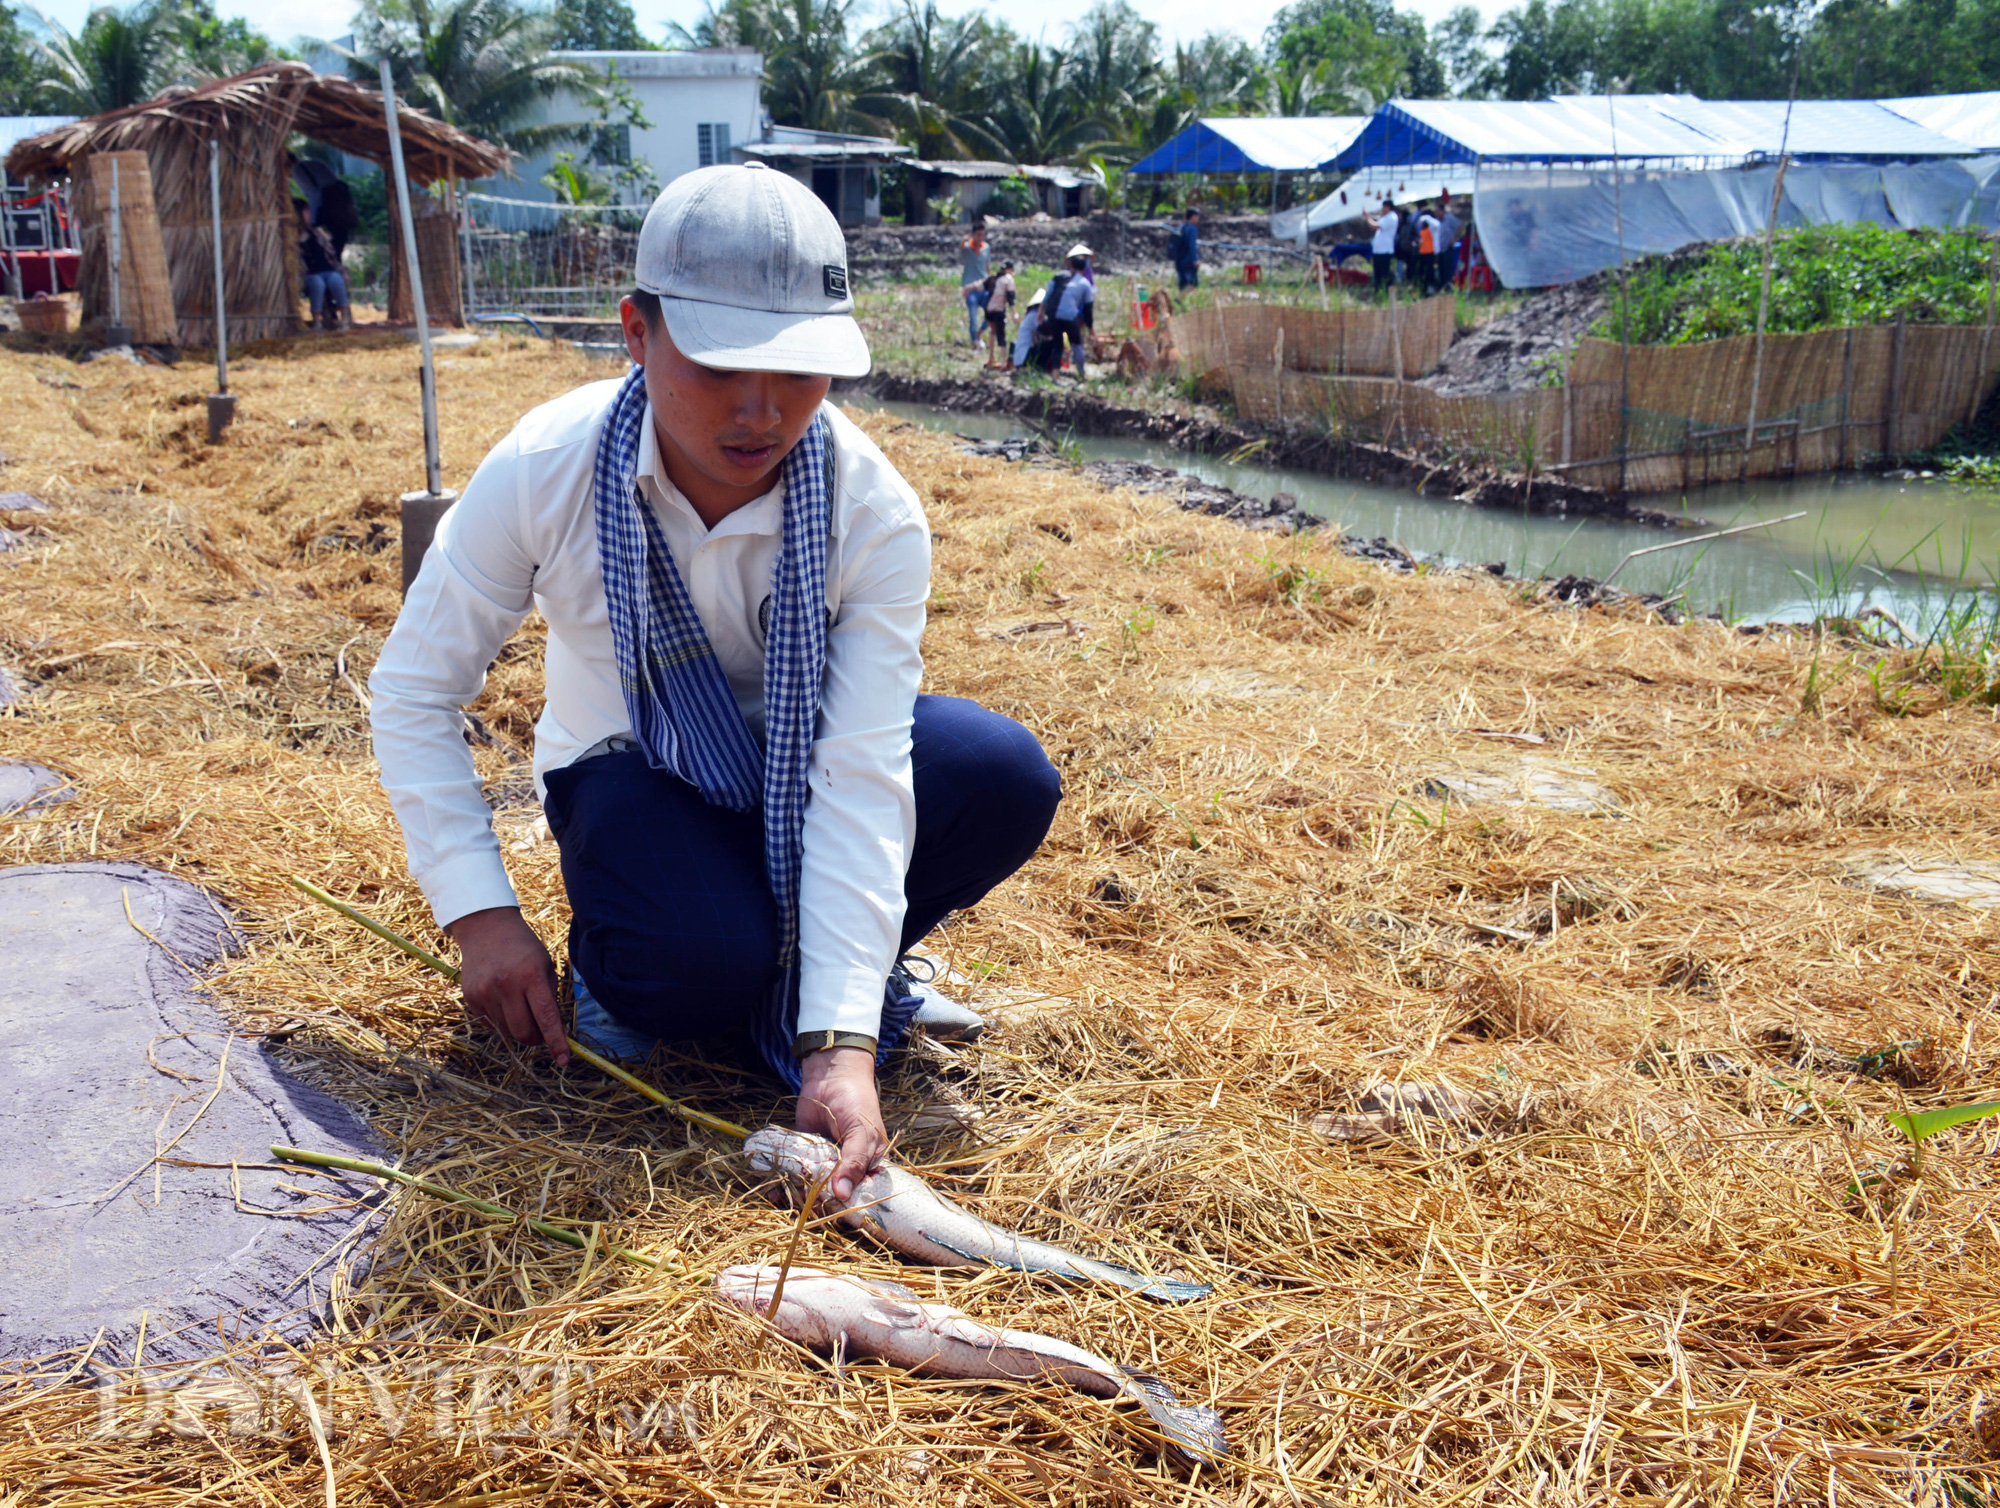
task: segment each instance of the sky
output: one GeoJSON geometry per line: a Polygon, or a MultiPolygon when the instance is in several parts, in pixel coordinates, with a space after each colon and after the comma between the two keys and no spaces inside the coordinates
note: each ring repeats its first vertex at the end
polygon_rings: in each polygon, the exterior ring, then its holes
{"type": "MultiPolygon", "coordinates": [[[[1209,30],[1228,27],[1257,43],[1282,0],[1247,0],[1227,8],[1226,18],[1217,12],[1212,0],[1142,0],[1138,8],[1159,26],[1168,43],[1190,41],[1209,30]]],[[[217,0],[217,11],[225,18],[244,16],[282,45],[299,35],[328,36],[346,31],[342,0],[217,0]]],[[[1087,0],[1003,0],[978,7],[1027,36],[1045,32],[1052,40],[1060,37],[1066,24],[1087,8],[1087,0]]],[[[705,9],[701,0],[633,0],[643,32],[660,39],[668,22],[693,23],[705,9]]],[[[44,0],[36,7],[74,32],[81,25],[94,0],[44,0]]],[[[1415,10],[1431,23],[1441,19],[1452,7],[1455,0],[1398,0],[1398,8],[1415,10]]],[[[946,0],[941,8],[950,16],[974,8],[957,0],[946,0]]],[[[883,0],[863,0],[863,6],[879,12],[888,9],[883,0]]]]}

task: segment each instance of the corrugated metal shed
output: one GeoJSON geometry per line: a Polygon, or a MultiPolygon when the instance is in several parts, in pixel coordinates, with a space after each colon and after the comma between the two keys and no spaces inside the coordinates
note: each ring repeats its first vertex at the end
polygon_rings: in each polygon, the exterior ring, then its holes
{"type": "Polygon", "coordinates": [[[1151,175],[1286,172],[1313,172],[1348,144],[1368,122],[1368,117],[1225,117],[1200,119],[1133,165],[1131,174],[1151,175]]]}
{"type": "Polygon", "coordinates": [[[1887,99],[1878,102],[1889,110],[1978,152],[2000,151],[2000,91],[1922,97],[1887,99]]]}

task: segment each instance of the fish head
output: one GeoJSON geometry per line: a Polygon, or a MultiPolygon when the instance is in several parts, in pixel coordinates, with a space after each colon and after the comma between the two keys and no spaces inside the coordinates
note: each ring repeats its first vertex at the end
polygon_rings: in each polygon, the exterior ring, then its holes
{"type": "MultiPolygon", "coordinates": [[[[729,1267],[717,1275],[716,1284],[717,1295],[735,1306],[753,1314],[763,1315],[777,1290],[781,1270],[777,1265],[748,1264],[729,1267]]],[[[796,1281],[802,1285],[831,1276],[823,1270],[803,1265],[792,1265],[785,1274],[787,1289],[796,1281]]]]}
{"type": "Polygon", "coordinates": [[[754,1173],[774,1176],[783,1181],[779,1203],[796,1203],[815,1182],[823,1182],[829,1178],[839,1159],[839,1149],[834,1143],[816,1135],[772,1125],[761,1129],[747,1139],[744,1149],[749,1166],[754,1173]]]}

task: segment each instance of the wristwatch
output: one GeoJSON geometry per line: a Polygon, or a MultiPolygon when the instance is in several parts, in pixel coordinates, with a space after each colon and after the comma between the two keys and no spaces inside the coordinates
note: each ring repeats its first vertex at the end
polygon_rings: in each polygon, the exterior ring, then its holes
{"type": "Polygon", "coordinates": [[[795,1056],[801,1059],[818,1052],[840,1047],[864,1048],[872,1056],[877,1050],[877,1038],[856,1032],[826,1029],[799,1033],[795,1043],[795,1056]]]}

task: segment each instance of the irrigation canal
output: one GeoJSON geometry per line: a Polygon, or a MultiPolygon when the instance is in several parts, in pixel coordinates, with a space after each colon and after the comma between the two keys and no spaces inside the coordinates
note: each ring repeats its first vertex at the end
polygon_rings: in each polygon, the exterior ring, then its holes
{"type": "MultiPolygon", "coordinates": [[[[1804,517],[1774,528],[1632,559],[1618,574],[1617,584],[1636,591],[1685,592],[1692,608],[1750,622],[1807,620],[1820,610],[1858,611],[1879,604],[1913,625],[1955,590],[1991,586],[2000,572],[2000,490],[1846,474],[1704,489],[1687,497],[1683,510],[1719,528],[1804,511],[1804,517]]],[[[1078,436],[1075,442],[1086,459],[1137,460],[1167,466],[1261,499],[1288,491],[1307,509],[1360,538],[1388,537],[1416,555],[1464,563],[1504,562],[1512,575],[1607,577],[1628,552],[1667,542],[1674,535],[1639,525],[1475,508],[1389,488],[1255,464],[1229,462],[1148,442],[1078,436]]],[[[1027,435],[1032,431],[1009,416],[940,412],[918,404],[879,401],[857,395],[842,400],[895,414],[934,429],[985,439],[1027,435]]],[[[1670,508],[1675,500],[1662,493],[1656,505],[1670,508]]]]}

